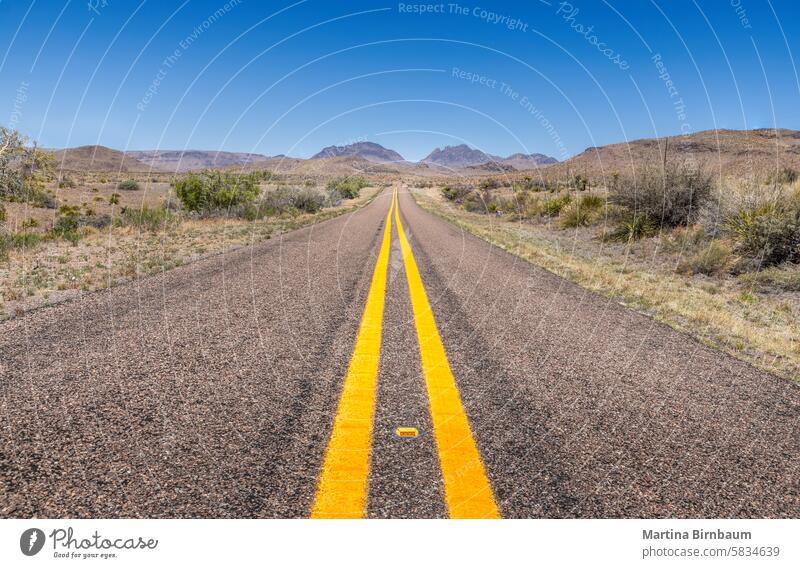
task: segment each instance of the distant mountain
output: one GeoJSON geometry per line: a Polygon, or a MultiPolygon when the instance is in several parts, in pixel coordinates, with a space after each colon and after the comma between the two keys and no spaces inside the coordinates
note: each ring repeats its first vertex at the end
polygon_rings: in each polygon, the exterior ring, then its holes
{"type": "Polygon", "coordinates": [[[558,162],[558,160],[552,157],[539,153],[526,154],[520,153],[514,153],[501,161],[505,164],[510,165],[519,170],[532,169],[544,165],[554,164],[558,162]]]}
{"type": "MultiPolygon", "coordinates": [[[[425,163],[434,164],[449,168],[459,168],[489,165],[485,168],[491,169],[498,164],[505,166],[510,166],[514,169],[532,169],[542,165],[557,163],[557,159],[541,154],[527,154],[517,153],[505,158],[485,153],[479,150],[471,148],[465,144],[454,146],[447,146],[442,149],[437,148],[421,161],[425,163]]],[[[507,169],[503,166],[502,170],[507,169]]]]}
{"type": "Polygon", "coordinates": [[[127,151],[126,155],[144,163],[156,170],[175,172],[227,167],[232,166],[241,166],[268,159],[268,157],[260,154],[249,153],[195,150],[146,150],[142,151],[127,151]]]}
{"type": "Polygon", "coordinates": [[[114,172],[143,171],[149,170],[149,166],[120,151],[98,145],[83,146],[63,149],[54,151],[59,169],[78,171],[114,172]]]}
{"type": "Polygon", "coordinates": [[[353,156],[360,157],[373,162],[403,162],[404,158],[394,150],[388,149],[374,142],[358,142],[342,146],[328,146],[310,158],[312,159],[331,158],[345,156],[353,156]]]}
{"type": "Polygon", "coordinates": [[[471,148],[465,144],[461,144],[456,146],[447,146],[442,149],[436,148],[421,162],[434,164],[445,167],[452,168],[458,168],[481,164],[493,161],[498,161],[502,160],[476,149],[471,148]]]}

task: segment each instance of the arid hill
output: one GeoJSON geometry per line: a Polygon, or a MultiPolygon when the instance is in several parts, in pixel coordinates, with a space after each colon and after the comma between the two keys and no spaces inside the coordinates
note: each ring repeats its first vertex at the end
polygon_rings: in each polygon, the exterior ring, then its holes
{"type": "Polygon", "coordinates": [[[130,156],[126,156],[123,152],[99,145],[89,145],[55,151],[58,169],[84,172],[88,171],[103,172],[145,172],[150,170],[149,166],[137,160],[130,156]]]}
{"type": "Polygon", "coordinates": [[[127,151],[126,155],[144,163],[156,170],[171,172],[181,172],[214,168],[222,168],[230,166],[240,166],[267,159],[269,158],[261,154],[238,152],[195,150],[145,150],[141,151],[127,151]]]}
{"type": "MultiPolygon", "coordinates": [[[[712,172],[738,176],[751,174],[768,175],[784,167],[800,169],[800,131],[784,129],[757,129],[744,131],[736,130],[715,130],[703,131],[684,136],[669,137],[667,149],[667,158],[693,161],[707,168],[712,172]]],[[[642,164],[659,164],[663,161],[664,143],[662,139],[641,139],[628,142],[588,148],[580,154],[568,160],[546,167],[542,171],[546,176],[577,174],[598,178],[609,176],[616,172],[624,175],[631,173],[633,167],[642,164]]]]}

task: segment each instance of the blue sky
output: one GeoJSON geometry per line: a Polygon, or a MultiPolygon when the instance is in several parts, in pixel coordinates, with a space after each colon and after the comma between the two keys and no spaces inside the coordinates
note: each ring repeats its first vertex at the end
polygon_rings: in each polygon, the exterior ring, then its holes
{"type": "Polygon", "coordinates": [[[101,0],[62,2],[1,0],[0,5],[0,90],[5,108],[0,124],[13,126],[49,148],[98,143],[121,149],[199,149],[245,151],[306,157],[328,145],[370,140],[395,149],[409,159],[422,159],[433,147],[464,142],[491,153],[540,152],[562,159],[594,145],[715,128],[800,127],[800,84],[793,56],[800,65],[800,7],[788,0],[647,1],[643,0],[476,2],[433,4],[369,2],[219,0],[190,2],[101,0]]]}

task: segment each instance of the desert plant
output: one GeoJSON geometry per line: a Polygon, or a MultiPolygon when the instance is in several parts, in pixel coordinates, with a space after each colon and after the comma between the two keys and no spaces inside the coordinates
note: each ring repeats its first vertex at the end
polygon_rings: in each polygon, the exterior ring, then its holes
{"type": "Polygon", "coordinates": [[[345,176],[335,178],[329,181],[327,185],[327,190],[332,191],[337,190],[345,199],[353,199],[358,197],[361,189],[368,186],[368,182],[363,177],[357,176],[345,176]]]}
{"type": "Polygon", "coordinates": [[[75,181],[70,178],[66,176],[64,176],[59,180],[58,185],[59,188],[74,188],[77,186],[76,185],[75,181]]]}
{"type": "Polygon", "coordinates": [[[446,199],[457,203],[461,203],[472,191],[469,187],[461,185],[450,186],[452,185],[447,185],[441,188],[441,195],[446,199]]]}
{"type": "Polygon", "coordinates": [[[595,222],[599,216],[598,214],[603,206],[604,202],[599,196],[591,195],[585,195],[578,200],[570,204],[561,210],[560,219],[562,226],[569,228],[588,226],[595,222]]]}
{"type": "Polygon", "coordinates": [[[657,233],[657,227],[646,215],[634,215],[620,222],[616,228],[605,236],[606,239],[611,240],[625,242],[629,242],[652,236],[657,233]]]}
{"type": "Polygon", "coordinates": [[[486,190],[493,189],[500,187],[500,183],[497,179],[489,177],[481,181],[479,185],[480,189],[486,190]]]}
{"type": "Polygon", "coordinates": [[[572,201],[571,195],[567,192],[557,197],[553,197],[544,201],[542,205],[542,209],[541,214],[548,217],[556,217],[560,215],[563,209],[569,205],[572,201]]]}
{"type": "Polygon", "coordinates": [[[718,240],[713,240],[695,254],[693,254],[679,266],[679,271],[687,272],[697,274],[702,274],[711,275],[723,272],[730,266],[732,253],[730,248],[725,242],[718,240]]]}
{"type": "Polygon", "coordinates": [[[110,204],[115,205],[119,204],[121,195],[117,193],[113,193],[109,196],[108,200],[110,204]]]}
{"type": "Polygon", "coordinates": [[[725,226],[733,234],[735,242],[735,251],[744,259],[747,269],[758,268],[776,265],[786,261],[793,262],[800,260],[800,209],[794,204],[777,202],[773,204],[763,204],[754,208],[743,208],[727,219],[725,226]]]}
{"type": "Polygon", "coordinates": [[[572,186],[574,190],[581,191],[585,191],[588,186],[588,181],[586,177],[579,174],[575,174],[572,179],[572,186]]]}
{"type": "Polygon", "coordinates": [[[674,227],[690,224],[698,218],[701,208],[709,199],[713,185],[709,174],[685,164],[667,164],[663,170],[652,167],[640,168],[633,177],[621,178],[609,187],[609,201],[627,210],[633,219],[646,218],[651,225],[666,227],[674,227]]]}
{"type": "Polygon", "coordinates": [[[299,190],[295,190],[292,194],[290,200],[292,206],[301,211],[308,213],[313,213],[318,211],[325,205],[325,196],[321,193],[315,190],[309,189],[303,189],[299,190]]]}
{"type": "Polygon", "coordinates": [[[143,206],[140,208],[122,208],[121,214],[117,220],[117,224],[125,226],[132,226],[144,230],[152,232],[157,232],[166,228],[177,222],[177,217],[168,209],[164,207],[151,207],[143,206]]]}
{"type": "Polygon", "coordinates": [[[136,181],[132,179],[128,179],[121,182],[117,185],[117,189],[127,191],[135,191],[140,189],[140,184],[136,181]]]}
{"type": "Polygon", "coordinates": [[[260,193],[260,189],[252,176],[238,176],[233,174],[212,171],[199,173],[190,173],[173,180],[172,184],[180,201],[187,210],[198,212],[210,212],[253,203],[260,193]]]}

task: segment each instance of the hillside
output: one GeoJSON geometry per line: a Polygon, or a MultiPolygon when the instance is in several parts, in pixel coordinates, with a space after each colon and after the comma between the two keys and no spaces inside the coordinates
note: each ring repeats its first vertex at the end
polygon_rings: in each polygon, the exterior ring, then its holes
{"type": "Polygon", "coordinates": [[[156,170],[174,172],[178,172],[235,166],[241,166],[268,159],[268,157],[260,154],[235,152],[194,150],[146,150],[142,151],[127,151],[126,155],[142,162],[156,170]]]}
{"type": "Polygon", "coordinates": [[[102,146],[96,145],[89,145],[54,151],[57,162],[57,168],[65,170],[78,171],[115,172],[142,171],[148,171],[150,167],[130,156],[126,156],[123,152],[102,146]]]}
{"type": "MultiPolygon", "coordinates": [[[[748,131],[733,130],[703,131],[684,136],[669,138],[668,149],[668,159],[689,159],[716,172],[722,172],[727,175],[767,174],[781,167],[800,169],[800,132],[786,129],[757,129],[748,131]]],[[[594,177],[608,176],[615,172],[630,173],[634,164],[660,164],[663,159],[663,139],[650,138],[590,148],[570,159],[547,167],[545,171],[549,174],[566,175],[577,173],[594,177]]]]}

